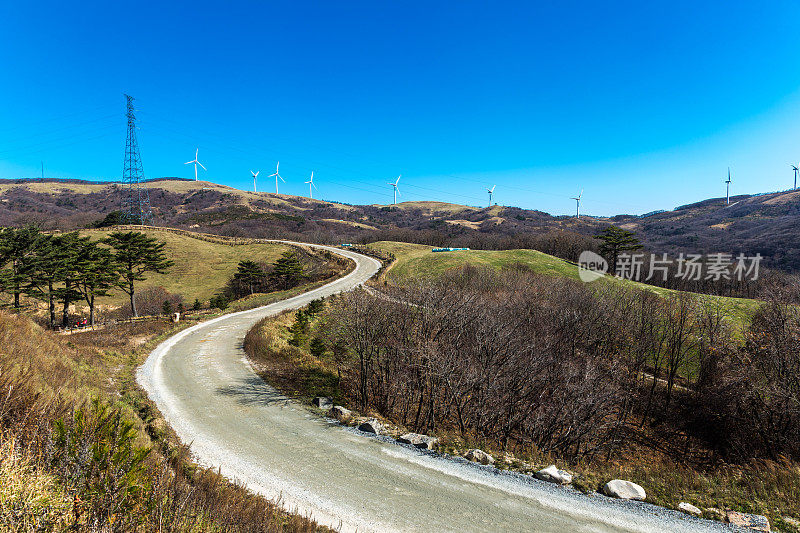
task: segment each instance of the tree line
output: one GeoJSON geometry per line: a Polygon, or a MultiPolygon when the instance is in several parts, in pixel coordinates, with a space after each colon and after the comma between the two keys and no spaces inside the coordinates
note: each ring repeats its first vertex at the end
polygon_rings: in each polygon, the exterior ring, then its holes
{"type": "Polygon", "coordinates": [[[387,288],[389,298],[360,291],[338,297],[327,308],[318,331],[341,377],[342,393],[364,410],[373,409],[421,432],[453,428],[465,436],[492,440],[506,447],[528,446],[578,460],[610,454],[632,439],[648,443],[682,461],[744,461],[755,457],[800,459],[800,312],[779,297],[764,305],[742,335],[746,342],[738,344],[728,310],[716,299],[683,293],[667,297],[610,283],[588,284],[534,274],[519,266],[500,273],[469,266],[434,280],[387,288]]]}
{"type": "Polygon", "coordinates": [[[106,239],[94,240],[77,232],[62,234],[41,233],[36,227],[4,228],[0,231],[0,289],[11,296],[13,308],[20,309],[22,295],[47,303],[50,328],[57,326],[57,305],[61,307],[61,327],[69,326],[69,306],[82,301],[89,307],[89,323],[95,325],[96,298],[109,295],[112,289],[120,290],[128,296],[133,316],[138,316],[135,297],[137,282],[144,280],[147,273],[164,273],[173,265],[164,252],[165,243],[140,232],[113,232],[106,239]]]}

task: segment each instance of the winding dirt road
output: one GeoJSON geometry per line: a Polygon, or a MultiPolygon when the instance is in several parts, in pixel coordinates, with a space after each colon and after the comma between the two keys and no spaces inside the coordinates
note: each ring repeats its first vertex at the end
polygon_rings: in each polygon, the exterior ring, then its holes
{"type": "Polygon", "coordinates": [[[304,306],[313,299],[352,289],[374,276],[380,266],[377,260],[345,250],[321,247],[354,260],[357,268],[346,276],[313,291],[257,309],[226,315],[182,331],[156,347],[136,376],[183,442],[189,443],[199,463],[220,468],[223,474],[247,485],[251,489],[272,498],[280,498],[287,507],[312,516],[321,523],[349,531],[527,531],[550,532],[577,531],[608,532],[719,531],[726,527],[646,504],[618,501],[596,495],[589,497],[539,481],[400,445],[385,438],[370,437],[319,418],[264,383],[250,367],[241,344],[247,331],[261,318],[304,306]]]}

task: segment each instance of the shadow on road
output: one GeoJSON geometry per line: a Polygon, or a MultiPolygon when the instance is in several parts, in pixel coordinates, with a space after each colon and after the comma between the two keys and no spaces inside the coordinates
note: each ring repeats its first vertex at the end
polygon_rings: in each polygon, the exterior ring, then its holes
{"type": "Polygon", "coordinates": [[[237,383],[218,388],[216,392],[221,395],[235,398],[237,402],[243,405],[260,405],[285,404],[289,402],[288,398],[267,384],[259,376],[254,376],[249,378],[242,380],[237,383]]]}

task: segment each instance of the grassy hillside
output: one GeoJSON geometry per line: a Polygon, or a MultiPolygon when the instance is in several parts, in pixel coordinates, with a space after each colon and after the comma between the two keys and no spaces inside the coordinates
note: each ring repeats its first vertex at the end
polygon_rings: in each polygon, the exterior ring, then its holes
{"type": "MultiPolygon", "coordinates": [[[[386,273],[387,278],[398,281],[414,278],[430,278],[440,275],[449,269],[461,267],[466,265],[487,266],[497,269],[517,263],[524,264],[533,271],[541,274],[557,276],[578,280],[578,269],[576,265],[562,259],[534,250],[476,250],[433,253],[430,246],[388,241],[381,241],[370,244],[374,249],[394,254],[397,260],[386,273]]],[[[758,301],[748,299],[703,295],[696,296],[721,305],[734,324],[741,326],[747,322],[759,305],[758,301]]],[[[672,290],[606,276],[605,283],[621,283],[655,292],[665,297],[677,292],[672,290]]]]}
{"type": "MultiPolygon", "coordinates": [[[[150,230],[144,232],[166,243],[165,252],[175,263],[167,274],[149,274],[139,287],[162,286],[169,292],[181,295],[187,303],[191,304],[195,299],[206,300],[225,285],[228,280],[236,271],[238,262],[244,259],[272,263],[291,247],[275,243],[232,245],[210,242],[187,236],[164,231],[150,230]]],[[[122,304],[127,296],[116,290],[113,296],[106,299],[103,303],[110,305],[122,304]]],[[[110,232],[104,231],[88,231],[85,233],[98,238],[104,237],[110,232]]]]}

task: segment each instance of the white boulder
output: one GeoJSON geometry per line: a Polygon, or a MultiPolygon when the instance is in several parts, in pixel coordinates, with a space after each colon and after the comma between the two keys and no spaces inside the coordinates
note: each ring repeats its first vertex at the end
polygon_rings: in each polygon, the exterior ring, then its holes
{"type": "Polygon", "coordinates": [[[464,455],[465,458],[471,461],[478,462],[485,465],[488,464],[495,464],[495,459],[491,455],[479,449],[469,449],[464,455]]]}
{"type": "Polygon", "coordinates": [[[361,423],[358,427],[359,430],[365,432],[377,434],[380,434],[383,428],[382,424],[378,420],[373,418],[365,421],[361,423]]]}
{"type": "Polygon", "coordinates": [[[682,502],[678,504],[678,509],[688,514],[696,516],[702,516],[702,510],[695,506],[686,502],[682,502]]]}
{"type": "Polygon", "coordinates": [[[565,485],[571,484],[573,477],[569,472],[557,468],[555,464],[534,473],[534,477],[543,481],[565,485]]]}
{"type": "Polygon", "coordinates": [[[341,406],[334,406],[328,411],[328,415],[332,418],[334,418],[340,421],[344,421],[349,420],[352,416],[352,412],[349,410],[341,406]]]}
{"type": "Polygon", "coordinates": [[[610,481],[603,486],[602,489],[603,494],[612,497],[628,500],[636,500],[641,501],[646,498],[646,491],[639,485],[629,481],[616,479],[610,481]]]}
{"type": "Polygon", "coordinates": [[[411,432],[413,433],[407,433],[397,438],[398,442],[409,444],[422,449],[433,449],[438,443],[438,438],[411,432]]]}
{"type": "Polygon", "coordinates": [[[316,397],[312,399],[312,404],[318,408],[328,410],[333,407],[333,400],[329,397],[316,397]]]}

